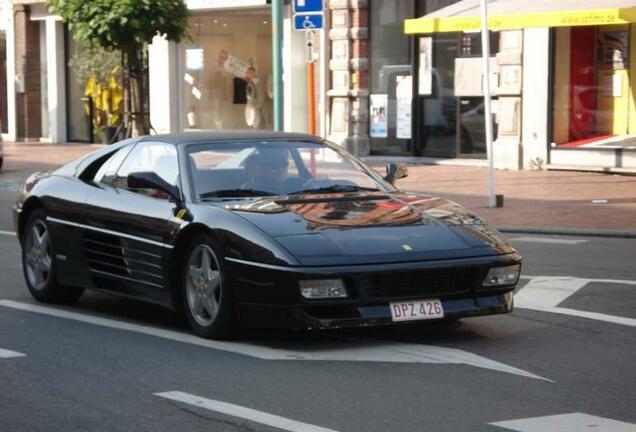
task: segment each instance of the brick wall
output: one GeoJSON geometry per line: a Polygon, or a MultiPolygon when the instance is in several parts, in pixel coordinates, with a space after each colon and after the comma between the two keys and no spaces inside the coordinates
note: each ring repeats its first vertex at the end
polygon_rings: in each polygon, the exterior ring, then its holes
{"type": "Polygon", "coordinates": [[[362,156],[369,154],[368,111],[368,9],[366,0],[330,0],[329,5],[331,20],[329,35],[331,45],[329,66],[331,73],[331,87],[328,93],[330,109],[330,122],[329,139],[345,147],[351,152],[357,155],[362,156]]]}
{"type": "MultiPolygon", "coordinates": [[[[2,132],[5,133],[8,131],[8,115],[7,72],[7,58],[6,45],[3,43],[0,47],[0,122],[2,128],[2,132]]],[[[2,42],[3,42],[7,39],[3,39],[2,42]]]]}
{"type": "Polygon", "coordinates": [[[29,6],[25,5],[14,5],[15,45],[16,75],[24,77],[24,93],[16,93],[17,139],[36,140],[42,136],[41,125],[42,121],[41,116],[40,47],[40,29],[39,22],[31,21],[29,6]]]}

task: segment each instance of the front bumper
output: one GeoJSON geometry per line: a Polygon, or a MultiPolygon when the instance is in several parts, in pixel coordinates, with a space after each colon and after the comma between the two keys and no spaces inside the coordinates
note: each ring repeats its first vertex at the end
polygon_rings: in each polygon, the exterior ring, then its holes
{"type": "Polygon", "coordinates": [[[450,320],[465,317],[506,313],[512,312],[514,285],[492,289],[481,288],[481,283],[490,267],[521,263],[521,256],[514,254],[496,256],[444,261],[317,267],[290,267],[274,266],[226,258],[225,267],[233,292],[240,324],[247,327],[270,327],[304,329],[327,329],[417,323],[422,321],[392,322],[389,302],[415,300],[440,299],[444,309],[444,319],[450,320]],[[307,300],[300,296],[298,280],[316,278],[343,278],[350,296],[346,299],[320,300],[307,300]],[[446,275],[453,283],[445,283],[438,275],[446,275]],[[378,281],[387,285],[385,289],[378,290],[378,281]],[[462,278],[455,275],[463,273],[470,276],[462,278]],[[370,285],[368,281],[375,281],[376,285],[370,285]]]}

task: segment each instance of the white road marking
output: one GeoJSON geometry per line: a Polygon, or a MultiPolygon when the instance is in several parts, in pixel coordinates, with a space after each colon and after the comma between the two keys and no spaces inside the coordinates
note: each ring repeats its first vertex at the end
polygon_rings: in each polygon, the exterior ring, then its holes
{"type": "Polygon", "coordinates": [[[570,277],[558,277],[538,276],[536,277],[531,277],[530,282],[523,287],[514,297],[515,307],[520,308],[580,317],[590,319],[628,326],[636,327],[636,319],[629,318],[594,312],[583,311],[558,307],[558,305],[589,283],[593,282],[602,283],[627,284],[636,286],[636,281],[622,280],[578,278],[570,277]]]}
{"type": "Polygon", "coordinates": [[[190,405],[231,416],[245,419],[257,423],[292,432],[337,432],[333,430],[297,421],[242,406],[201,397],[178,391],[169,391],[171,392],[155,393],[156,396],[184,403],[190,405]]]}
{"type": "Polygon", "coordinates": [[[618,280],[614,279],[592,278],[580,278],[569,276],[539,276],[523,275],[519,278],[528,280],[537,279],[558,279],[573,278],[577,279],[584,280],[588,283],[600,283],[621,284],[632,285],[636,286],[636,280],[618,280]]]}
{"type": "Polygon", "coordinates": [[[411,344],[382,340],[358,339],[350,340],[332,339],[277,348],[250,343],[215,341],[205,339],[189,334],[105,318],[97,317],[50,307],[18,302],[10,300],[0,300],[0,306],[122,330],[144,334],[170,340],[224,351],[266,360],[317,361],[383,362],[392,363],[447,364],[460,364],[552,382],[552,381],[524,370],[458,349],[427,345],[411,344]]]}
{"type": "Polygon", "coordinates": [[[584,311],[566,308],[555,307],[557,308],[534,309],[540,311],[565,315],[567,315],[607,322],[627,326],[636,327],[636,319],[629,318],[594,312],[584,311]]]}
{"type": "Polygon", "coordinates": [[[521,237],[510,238],[509,241],[514,242],[530,242],[541,243],[558,244],[573,245],[581,243],[585,243],[589,240],[579,239],[569,239],[551,238],[528,236],[523,236],[521,237]]]}
{"type": "Polygon", "coordinates": [[[12,231],[6,231],[0,230],[0,235],[15,236],[16,236],[16,233],[12,231]]]}
{"type": "Polygon", "coordinates": [[[25,357],[26,355],[22,353],[17,352],[0,348],[0,359],[4,359],[20,357],[25,357]]]}
{"type": "Polygon", "coordinates": [[[589,283],[586,280],[577,278],[565,277],[535,277],[514,296],[515,306],[519,307],[532,309],[543,308],[551,308],[555,307],[589,283]]]}
{"type": "Polygon", "coordinates": [[[491,425],[519,432],[627,432],[636,432],[636,424],[629,423],[582,413],[570,413],[566,414],[538,417],[521,419],[491,423],[491,425]]]}

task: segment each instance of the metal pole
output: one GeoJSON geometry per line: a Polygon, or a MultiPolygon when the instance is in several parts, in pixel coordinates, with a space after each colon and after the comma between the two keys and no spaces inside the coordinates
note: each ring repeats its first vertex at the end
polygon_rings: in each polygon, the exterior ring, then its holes
{"type": "Polygon", "coordinates": [[[282,50],[283,28],[283,0],[272,0],[272,44],[273,86],[273,107],[274,131],[283,131],[283,81],[282,77],[283,71],[282,50]]]}
{"type": "MultiPolygon", "coordinates": [[[[315,116],[315,90],[314,67],[314,54],[313,45],[314,31],[305,31],[307,77],[307,103],[308,125],[308,132],[311,136],[316,134],[315,116]]],[[[316,174],[316,157],[314,149],[311,149],[310,154],[310,172],[314,177],[316,174]]]]}
{"type": "Polygon", "coordinates": [[[485,122],[486,142],[488,162],[488,181],[489,207],[493,208],[496,207],[496,198],[493,153],[493,133],[491,107],[490,72],[490,68],[489,64],[490,58],[490,52],[488,23],[487,0],[481,0],[481,27],[482,49],[483,71],[484,104],[485,122]]]}
{"type": "Polygon", "coordinates": [[[314,63],[314,52],[313,45],[314,31],[306,31],[305,34],[306,55],[307,75],[307,85],[308,129],[309,134],[315,135],[316,131],[315,122],[315,96],[314,63]]]}

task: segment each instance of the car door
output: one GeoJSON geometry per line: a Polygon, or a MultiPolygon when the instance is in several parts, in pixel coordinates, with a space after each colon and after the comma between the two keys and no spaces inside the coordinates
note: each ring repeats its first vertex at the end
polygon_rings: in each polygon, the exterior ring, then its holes
{"type": "Polygon", "coordinates": [[[86,202],[81,231],[81,238],[84,246],[86,263],[90,273],[93,287],[139,298],[166,305],[170,305],[169,280],[169,260],[172,247],[171,239],[180,226],[173,213],[178,206],[174,199],[155,189],[132,189],[128,187],[128,175],[135,172],[150,171],[154,172],[170,184],[179,188],[179,173],[177,151],[175,145],[159,142],[139,142],[130,150],[114,173],[105,172],[102,178],[96,178],[94,191],[86,202]]]}

